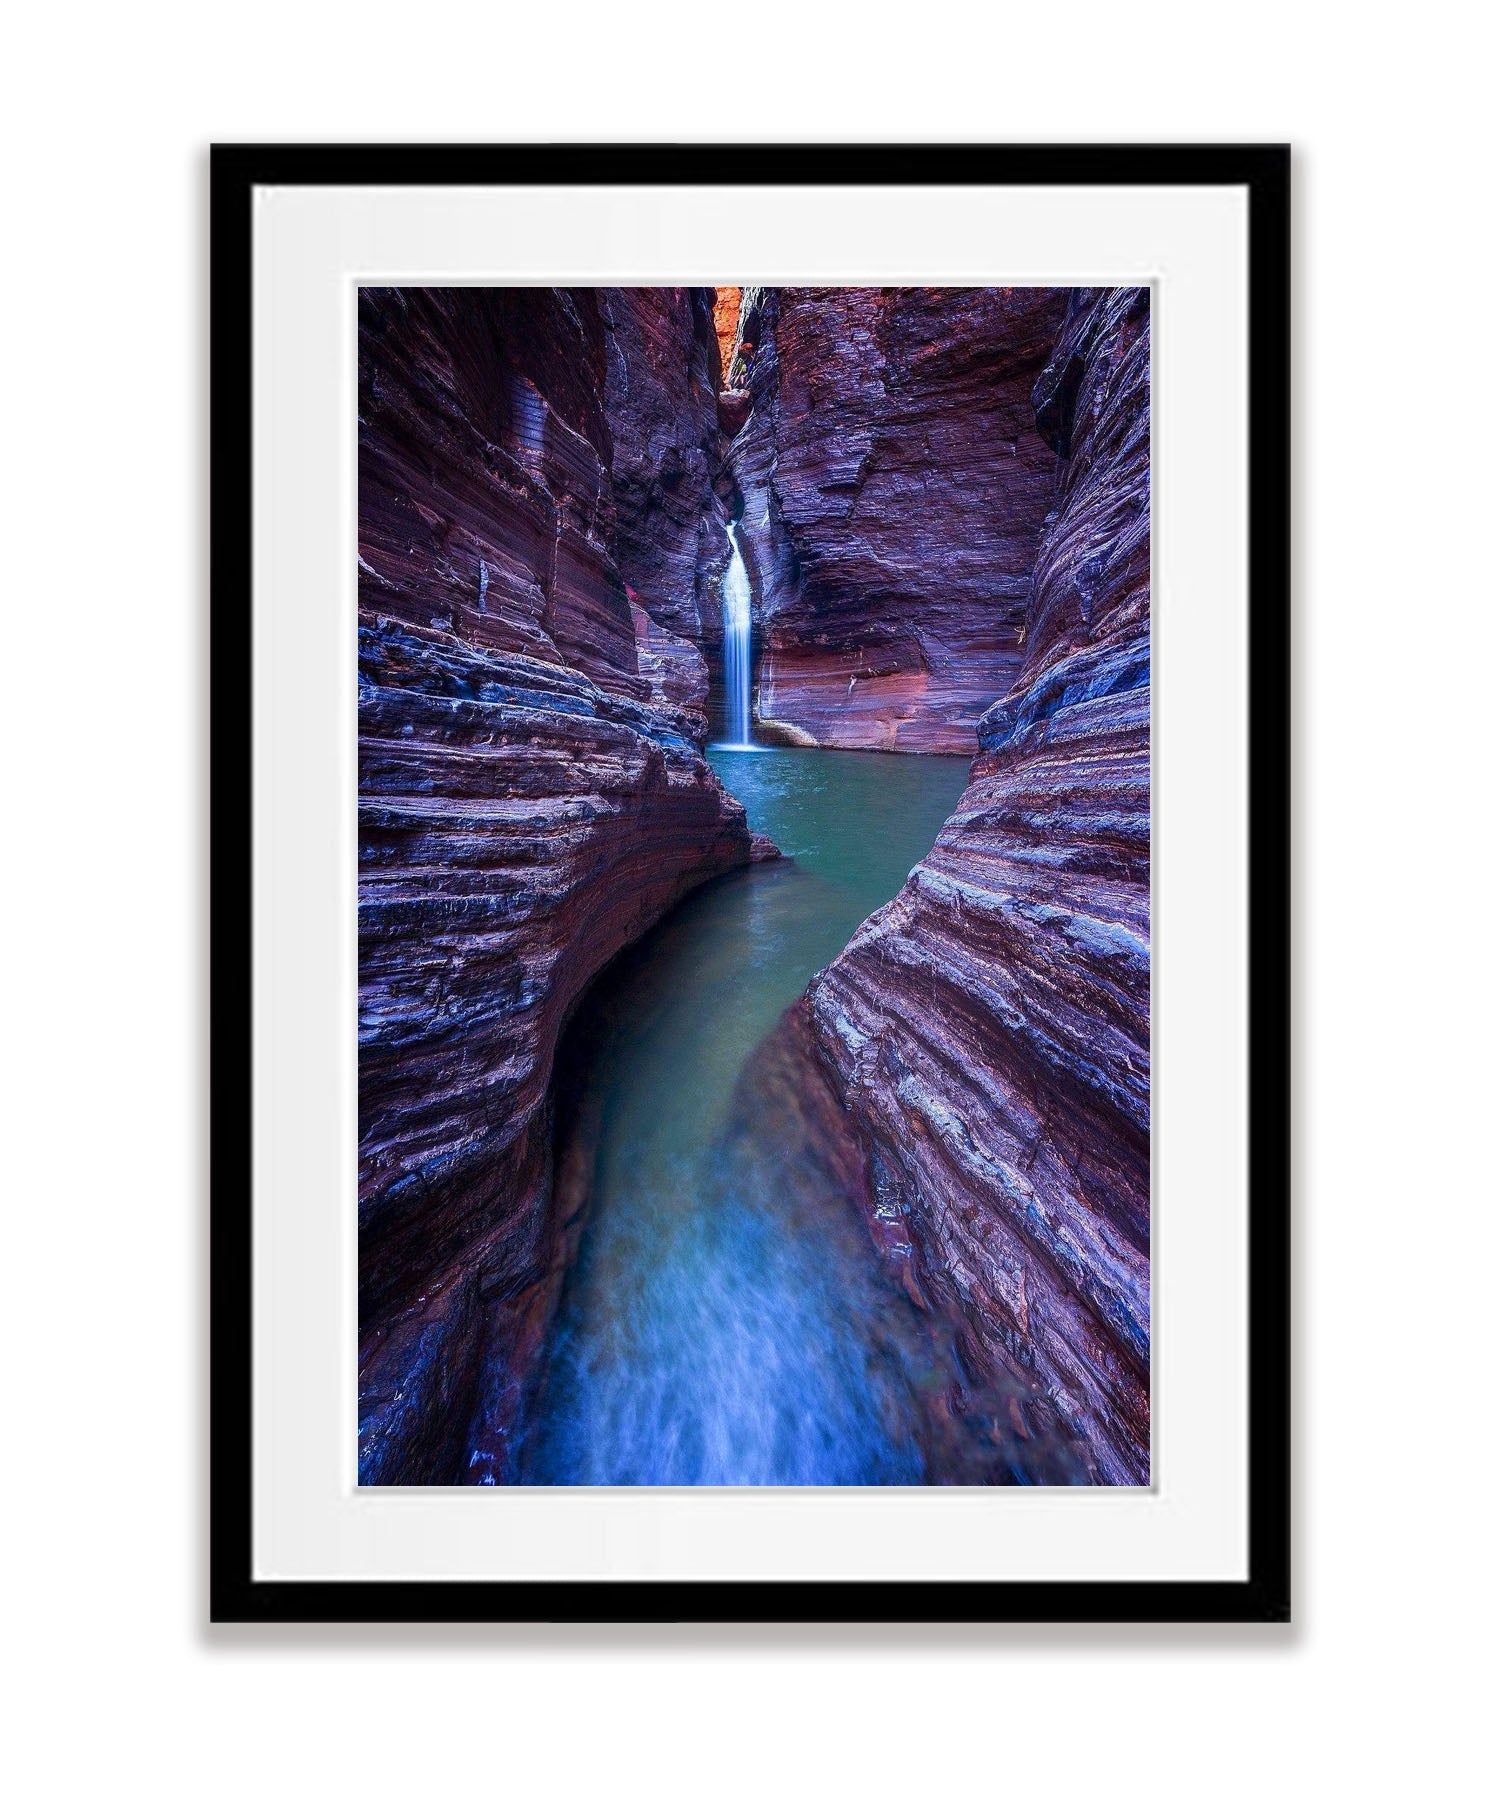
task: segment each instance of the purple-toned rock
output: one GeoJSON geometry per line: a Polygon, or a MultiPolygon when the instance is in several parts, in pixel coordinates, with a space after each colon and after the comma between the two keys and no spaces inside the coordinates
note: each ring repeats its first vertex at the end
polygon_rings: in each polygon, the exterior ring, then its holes
{"type": "Polygon", "coordinates": [[[417,289],[361,292],[359,346],[360,476],[359,602],[362,612],[453,635],[477,649],[516,653],[573,667],[606,689],[644,699],[628,605],[613,552],[615,528],[610,436],[604,413],[605,331],[593,293],[561,294],[544,289],[417,289]]]}
{"type": "Polygon", "coordinates": [[[1018,671],[1040,532],[1052,493],[1055,452],[1039,432],[1030,394],[1057,338],[1066,298],[1056,289],[783,289],[745,289],[739,322],[743,340],[730,380],[748,382],[754,410],[731,448],[730,463],[745,501],[740,537],[756,590],[760,637],[758,713],[829,747],[971,752],[980,714],[1009,688],[1018,671]]]}
{"type": "MultiPolygon", "coordinates": [[[[754,854],[744,814],[702,760],[702,655],[630,603],[620,571],[619,481],[606,390],[650,394],[660,345],[677,345],[702,308],[660,289],[622,298],[581,291],[463,289],[364,293],[360,310],[360,765],[360,1463],[363,1482],[464,1483],[504,1478],[518,1399],[553,1305],[569,1242],[551,1182],[551,1072],[558,1037],[579,994],[603,965],[696,884],[754,854]]],[[[691,605],[697,527],[687,513],[669,526],[644,505],[632,525],[632,563],[691,605]]],[[[648,407],[624,416],[625,438],[655,415],[648,407]]]]}
{"type": "Polygon", "coordinates": [[[631,589],[631,613],[636,636],[638,668],[649,685],[651,707],[674,721],[685,735],[701,746],[706,740],[709,728],[707,710],[709,679],[706,662],[697,645],[656,622],[639,603],[631,589]]]}
{"type": "Polygon", "coordinates": [[[1056,347],[1036,383],[1037,419],[1060,462],[1025,624],[1025,662],[1011,691],[984,714],[971,781],[955,813],[897,898],[870,918],[807,993],[813,1031],[864,1142],[875,1211],[902,1221],[916,1252],[912,1274],[927,1304],[962,1320],[961,1358],[977,1380],[1024,1377],[1086,1449],[1094,1481],[1141,1484],[1150,1480],[1149,302],[1146,290],[1081,290],[1072,296],[1056,347]]]}
{"type": "Polygon", "coordinates": [[[714,490],[723,473],[718,409],[719,351],[714,322],[714,290],[702,288],[600,289],[590,293],[605,326],[605,378],[601,399],[611,438],[610,475],[615,506],[618,570],[638,601],[658,624],[695,643],[717,639],[720,577],[728,558],[725,508],[714,490]]]}

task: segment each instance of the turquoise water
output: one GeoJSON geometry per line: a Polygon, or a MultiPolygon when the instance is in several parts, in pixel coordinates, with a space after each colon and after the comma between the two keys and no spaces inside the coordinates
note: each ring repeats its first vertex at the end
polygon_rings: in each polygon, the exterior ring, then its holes
{"type": "Polygon", "coordinates": [[[585,1005],[560,1059],[559,1167],[576,1185],[585,1220],[522,1444],[525,1480],[558,1484],[847,1484],[927,1481],[923,1399],[946,1378],[910,1304],[873,1253],[866,1225],[812,1143],[788,1159],[787,1146],[807,1134],[796,1092],[767,1038],[812,975],[835,956],[864,918],[898,891],[911,867],[928,850],[966,783],[968,760],[782,749],[750,753],[717,748],[710,758],[757,828],[775,839],[788,860],[740,870],[697,891],[607,973],[585,1005]]]}

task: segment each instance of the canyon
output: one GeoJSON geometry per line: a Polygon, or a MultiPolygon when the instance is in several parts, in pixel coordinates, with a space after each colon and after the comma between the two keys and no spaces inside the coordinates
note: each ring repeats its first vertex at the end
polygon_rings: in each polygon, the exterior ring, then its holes
{"type": "Polygon", "coordinates": [[[709,316],[699,297],[666,289],[603,295],[532,290],[362,292],[359,327],[360,1470],[363,1481],[447,1483],[504,1478],[515,1411],[567,1255],[566,1224],[551,1207],[550,1065],[566,1015],[591,978],[693,885],[757,854],[744,813],[704,762],[706,664],[676,622],[696,633],[698,596],[719,548],[699,528],[713,509],[709,444],[717,435],[709,316]],[[662,370],[679,382],[684,366],[705,375],[672,405],[662,400],[662,370]]]}
{"type": "Polygon", "coordinates": [[[1066,299],[1053,289],[747,289],[738,333],[743,345],[729,379],[746,383],[752,406],[728,458],[743,500],[762,639],[760,714],[767,731],[799,744],[971,754],[978,717],[1017,673],[1039,537],[1052,492],[1056,454],[1036,428],[1031,393],[1056,340],[1066,299]]]}
{"type": "Polygon", "coordinates": [[[860,1129],[878,1209],[906,1225],[925,1304],[962,1316],[964,1363],[977,1374],[1030,1377],[1088,1448],[1092,1479],[1121,1483],[1150,1481],[1150,1116],[1149,345],[1147,293],[1125,290],[1076,297],[1036,391],[1038,421],[1059,458],[1057,501],[1044,527],[1025,624],[1026,656],[1013,688],[983,714],[971,779],[952,816],[897,898],[870,918],[805,999],[819,1049],[860,1129]]]}
{"type": "Polygon", "coordinates": [[[1149,313],[1139,290],[740,289],[362,290],[359,327],[360,1481],[444,1485],[532,1480],[1149,1481],[1149,313]],[[611,1138],[610,1118],[627,1114],[690,1138],[720,1225],[682,1214],[682,1143],[660,1145],[654,1179],[674,1210],[640,1215],[639,1145],[611,1138]],[[725,620],[747,577],[751,744],[711,747],[727,716],[725,620]],[[669,1072],[644,1095],[619,1084],[625,1042],[669,1072]],[[781,1389],[824,1395],[811,1439],[781,1389]],[[641,1448],[639,1392],[650,1390],[659,1445],[641,1448]],[[598,1437],[629,1413],[635,1436],[613,1456],[598,1437]],[[623,1398],[617,1365],[639,1368],[645,1340],[657,1359],[623,1398]],[[763,1422],[753,1448],[725,1449],[750,1413],[763,1422]],[[818,1342],[764,1333],[770,1311],[818,1342]],[[601,1186],[611,1155],[637,1175],[601,1186]],[[672,1044],[648,1034],[677,1015],[672,1044]]]}

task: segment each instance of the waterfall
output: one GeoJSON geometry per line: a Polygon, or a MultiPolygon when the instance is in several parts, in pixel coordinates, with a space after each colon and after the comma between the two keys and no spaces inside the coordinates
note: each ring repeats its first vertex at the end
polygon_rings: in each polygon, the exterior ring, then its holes
{"type": "Polygon", "coordinates": [[[732,522],[727,528],[731,549],[731,559],[724,577],[722,592],[727,741],[731,747],[750,748],[751,626],[751,591],[748,573],[738,541],[736,527],[732,522]]]}

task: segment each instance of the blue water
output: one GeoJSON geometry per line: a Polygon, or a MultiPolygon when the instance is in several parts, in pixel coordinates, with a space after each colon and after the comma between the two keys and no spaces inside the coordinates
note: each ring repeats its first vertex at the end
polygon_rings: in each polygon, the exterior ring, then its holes
{"type": "Polygon", "coordinates": [[[791,860],[738,871],[697,891],[604,977],[583,1009],[560,1058],[559,1196],[583,1209],[581,1234],[522,1441],[524,1480],[554,1484],[882,1484],[929,1481],[930,1399],[953,1370],[872,1246],[865,1221],[802,1118],[795,1070],[788,1076],[773,1032],[784,1010],[929,847],[966,782],[967,760],[780,749],[752,754],[717,748],[711,757],[722,778],[791,860]]]}

